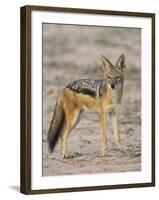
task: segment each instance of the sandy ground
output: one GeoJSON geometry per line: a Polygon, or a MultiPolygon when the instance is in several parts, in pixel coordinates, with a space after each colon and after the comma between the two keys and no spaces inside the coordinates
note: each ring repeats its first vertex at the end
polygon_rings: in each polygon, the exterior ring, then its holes
{"type": "Polygon", "coordinates": [[[141,54],[140,43],[140,29],[91,27],[75,26],[68,26],[64,25],[60,26],[51,24],[45,24],[43,27],[43,176],[57,175],[95,173],[125,172],[132,171],[137,171],[141,170],[141,115],[140,111],[141,109],[140,58],[141,54]],[[127,67],[125,73],[125,80],[124,93],[119,113],[119,124],[122,144],[123,146],[122,150],[117,149],[114,143],[114,137],[110,126],[108,126],[108,146],[107,153],[105,157],[102,156],[101,142],[100,125],[98,115],[90,111],[84,113],[83,117],[80,122],[73,131],[72,131],[68,140],[68,148],[74,156],[73,158],[63,160],[61,156],[60,145],[60,140],[52,154],[48,152],[47,135],[58,93],[69,81],[82,78],[103,79],[100,57],[100,54],[104,54],[108,58],[114,62],[123,53],[125,54],[127,67]]]}

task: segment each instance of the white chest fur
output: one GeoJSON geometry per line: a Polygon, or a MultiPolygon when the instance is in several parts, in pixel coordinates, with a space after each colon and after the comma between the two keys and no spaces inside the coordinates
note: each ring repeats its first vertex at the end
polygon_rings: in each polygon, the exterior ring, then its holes
{"type": "Polygon", "coordinates": [[[118,104],[119,102],[119,100],[122,94],[122,85],[123,84],[119,83],[117,84],[115,89],[112,89],[110,85],[108,85],[108,90],[109,96],[111,99],[113,103],[114,104],[118,104]]]}
{"type": "Polygon", "coordinates": [[[106,108],[106,112],[110,113],[114,112],[115,114],[117,112],[119,108],[119,104],[110,104],[112,105],[108,105],[106,108]]]}

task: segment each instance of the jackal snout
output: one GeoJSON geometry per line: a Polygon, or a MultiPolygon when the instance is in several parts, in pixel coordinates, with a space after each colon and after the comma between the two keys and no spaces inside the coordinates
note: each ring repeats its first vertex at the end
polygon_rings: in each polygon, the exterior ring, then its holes
{"type": "Polygon", "coordinates": [[[114,89],[115,87],[115,85],[113,84],[111,84],[111,88],[114,89]]]}

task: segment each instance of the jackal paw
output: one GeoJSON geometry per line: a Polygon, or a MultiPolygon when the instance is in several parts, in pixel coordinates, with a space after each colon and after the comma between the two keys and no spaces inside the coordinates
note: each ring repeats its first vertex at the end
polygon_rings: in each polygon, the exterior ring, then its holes
{"type": "Polygon", "coordinates": [[[116,143],[117,148],[119,149],[123,149],[123,145],[120,143],[116,143]]]}
{"type": "Polygon", "coordinates": [[[68,153],[66,153],[62,155],[63,159],[67,159],[75,157],[72,155],[74,154],[68,153]]]}
{"type": "Polygon", "coordinates": [[[127,151],[126,147],[125,149],[124,146],[121,144],[120,143],[117,147],[119,151],[120,150],[122,153],[126,153],[127,151]]]}
{"type": "Polygon", "coordinates": [[[104,158],[106,156],[106,152],[103,152],[102,155],[104,158]]]}
{"type": "Polygon", "coordinates": [[[106,146],[103,150],[102,155],[104,157],[105,157],[107,153],[106,149],[108,148],[106,146]]]}

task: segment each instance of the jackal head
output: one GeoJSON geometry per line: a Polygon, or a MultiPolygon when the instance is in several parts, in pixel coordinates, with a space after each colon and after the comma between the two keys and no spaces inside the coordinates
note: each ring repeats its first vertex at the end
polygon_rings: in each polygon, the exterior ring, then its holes
{"type": "Polygon", "coordinates": [[[125,62],[125,56],[123,55],[120,56],[117,61],[115,65],[112,64],[107,58],[102,55],[101,54],[102,64],[104,65],[102,65],[104,73],[104,77],[105,77],[108,88],[114,90],[114,89],[118,89],[118,87],[123,85],[124,77],[124,68],[126,67],[125,62]]]}

